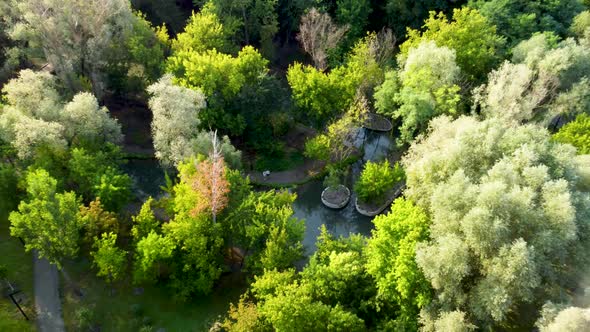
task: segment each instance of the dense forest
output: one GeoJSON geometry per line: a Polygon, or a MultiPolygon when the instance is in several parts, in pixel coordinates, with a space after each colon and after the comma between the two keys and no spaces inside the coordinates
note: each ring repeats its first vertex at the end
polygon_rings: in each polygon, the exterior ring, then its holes
{"type": "Polygon", "coordinates": [[[0,304],[0,331],[10,331],[367,331],[590,331],[590,0],[567,0],[0,0],[0,260],[0,283],[4,292],[0,304]],[[302,189],[314,184],[322,189],[312,197],[321,228],[305,219],[297,204],[307,195],[302,189]],[[32,302],[55,288],[58,317],[48,317],[32,302]],[[364,220],[368,230],[336,232],[327,215],[353,230],[364,220]],[[156,176],[145,181],[137,173],[138,166],[147,163],[156,176]],[[57,279],[43,279],[39,271],[42,261],[57,279]],[[375,147],[367,142],[380,135],[375,147]]]}

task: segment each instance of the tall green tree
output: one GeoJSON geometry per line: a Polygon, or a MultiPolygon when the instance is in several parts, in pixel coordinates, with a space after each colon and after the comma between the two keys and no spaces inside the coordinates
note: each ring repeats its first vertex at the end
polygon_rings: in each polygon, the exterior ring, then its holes
{"type": "Polygon", "coordinates": [[[432,294],[431,286],[416,263],[415,252],[417,243],[428,240],[430,221],[424,210],[417,206],[412,202],[403,198],[399,198],[393,203],[390,214],[377,216],[373,221],[375,227],[366,247],[366,269],[375,279],[378,292],[377,299],[389,303],[396,308],[395,326],[401,330],[417,330],[419,311],[431,302],[432,294]]]}
{"type": "Polygon", "coordinates": [[[575,120],[563,126],[557,133],[553,135],[554,140],[558,141],[558,142],[570,144],[577,148],[578,154],[590,154],[590,116],[584,113],[577,116],[575,120]]]}
{"type": "Polygon", "coordinates": [[[57,193],[57,180],[51,177],[48,172],[42,169],[28,171],[26,178],[26,184],[27,198],[19,203],[18,210],[10,214],[9,219],[11,224],[10,229],[11,236],[23,238],[26,251],[36,250],[40,257],[44,258],[61,269],[64,258],[73,258],[77,253],[80,225],[78,212],[80,203],[74,192],[57,193]]]}
{"type": "Polygon", "coordinates": [[[109,233],[103,233],[100,239],[95,237],[95,251],[91,252],[91,255],[93,259],[93,265],[98,269],[97,276],[105,278],[107,282],[112,282],[119,279],[124,272],[126,261],[126,252],[116,246],[117,235],[111,232],[109,233]]]}
{"type": "Polygon", "coordinates": [[[430,12],[429,18],[425,21],[422,32],[412,29],[408,30],[408,38],[400,47],[402,59],[406,57],[410,49],[417,47],[422,41],[431,40],[436,42],[437,46],[444,46],[456,51],[456,63],[461,69],[466,78],[472,81],[483,81],[485,75],[501,60],[505,40],[496,33],[496,27],[476,10],[465,7],[460,9],[454,9],[451,22],[443,13],[430,12]]]}
{"type": "Polygon", "coordinates": [[[487,17],[497,28],[499,33],[507,38],[509,45],[513,45],[532,36],[535,32],[552,31],[559,35],[565,36],[574,17],[585,8],[580,0],[550,1],[552,0],[537,1],[526,1],[522,2],[503,0],[493,0],[489,1],[481,0],[470,0],[469,6],[479,10],[483,16],[487,17]]]}

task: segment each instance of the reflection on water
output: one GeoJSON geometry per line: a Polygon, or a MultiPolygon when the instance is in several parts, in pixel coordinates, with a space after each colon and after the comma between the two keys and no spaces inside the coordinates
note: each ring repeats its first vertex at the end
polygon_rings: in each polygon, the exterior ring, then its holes
{"type": "Polygon", "coordinates": [[[161,186],[165,185],[164,171],[161,167],[156,159],[130,159],[123,167],[124,171],[131,177],[134,183],[134,187],[138,192],[136,193],[138,197],[143,198],[146,196],[159,197],[162,193],[161,186]]]}
{"type": "Polygon", "coordinates": [[[297,198],[293,205],[294,215],[298,218],[305,220],[306,229],[303,243],[306,250],[306,255],[312,255],[316,248],[315,245],[316,240],[320,233],[319,227],[324,224],[331,233],[337,236],[347,236],[351,233],[359,233],[365,235],[370,235],[370,232],[373,227],[372,218],[366,217],[357,213],[354,206],[354,195],[346,207],[340,210],[335,210],[325,207],[321,202],[321,193],[324,188],[320,181],[314,181],[301,186],[296,190],[297,198]]]}

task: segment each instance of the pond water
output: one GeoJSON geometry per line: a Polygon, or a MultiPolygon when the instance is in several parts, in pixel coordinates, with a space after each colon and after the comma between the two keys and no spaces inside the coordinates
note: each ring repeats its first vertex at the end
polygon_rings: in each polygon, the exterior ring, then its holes
{"type": "MultiPolygon", "coordinates": [[[[320,233],[319,229],[321,225],[325,225],[330,232],[337,236],[347,236],[351,233],[358,233],[369,236],[373,227],[372,218],[366,217],[359,214],[354,207],[354,193],[347,207],[339,210],[328,209],[321,202],[321,193],[324,188],[322,181],[318,180],[300,186],[295,190],[297,198],[293,205],[294,214],[297,218],[304,219],[306,224],[306,230],[303,242],[307,255],[313,254],[317,237],[320,233]]],[[[159,197],[163,193],[160,187],[165,184],[164,170],[155,159],[131,159],[123,168],[133,179],[138,198],[144,199],[148,196],[159,197]]],[[[365,161],[381,161],[391,153],[395,146],[390,133],[381,133],[360,129],[356,139],[355,144],[364,151],[364,157],[353,165],[345,184],[351,189],[358,177],[365,161]]]]}
{"type": "MultiPolygon", "coordinates": [[[[337,236],[347,236],[352,233],[358,233],[368,236],[373,228],[372,218],[361,215],[356,210],[354,205],[355,195],[353,194],[349,203],[343,209],[337,210],[328,208],[321,203],[321,193],[324,188],[322,181],[318,180],[300,186],[295,190],[297,198],[293,205],[294,215],[298,218],[305,220],[306,228],[303,242],[307,255],[312,255],[316,248],[315,243],[320,233],[320,226],[325,225],[329,232],[337,236]]],[[[359,176],[365,160],[380,161],[386,158],[395,146],[389,133],[381,133],[360,129],[354,144],[363,148],[364,154],[362,159],[352,165],[350,173],[344,184],[351,189],[359,176]]]]}

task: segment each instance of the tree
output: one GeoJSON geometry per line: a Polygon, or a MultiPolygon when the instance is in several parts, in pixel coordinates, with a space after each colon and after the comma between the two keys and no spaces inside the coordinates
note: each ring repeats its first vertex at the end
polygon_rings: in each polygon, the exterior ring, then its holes
{"type": "MultiPolygon", "coordinates": [[[[229,183],[226,179],[226,166],[223,158],[218,150],[218,146],[216,142],[213,143],[213,150],[209,156],[209,159],[203,160],[196,164],[196,171],[191,179],[191,184],[193,189],[197,194],[199,198],[196,205],[191,213],[196,215],[205,212],[210,213],[212,217],[213,223],[216,223],[218,214],[227,206],[228,202],[229,183]]],[[[216,141],[216,135],[212,138],[216,141]]]]}
{"type": "Polygon", "coordinates": [[[45,149],[56,155],[62,154],[71,146],[81,146],[98,150],[105,143],[118,143],[122,141],[121,128],[117,121],[109,116],[107,108],[100,108],[95,97],[87,93],[77,94],[70,103],[64,104],[58,93],[58,85],[54,77],[47,73],[22,70],[18,77],[9,81],[3,88],[8,103],[0,115],[0,135],[4,141],[9,142],[15,149],[19,158],[28,161],[32,161],[45,149]]]}
{"type": "Polygon", "coordinates": [[[79,201],[74,192],[57,193],[57,181],[53,178],[43,169],[29,171],[26,176],[26,183],[27,199],[20,202],[18,210],[10,213],[9,219],[11,223],[10,230],[12,236],[22,238],[25,242],[25,251],[36,250],[41,258],[45,258],[51,263],[61,269],[63,259],[74,257],[78,250],[78,241],[80,225],[79,220],[79,201]]]}
{"type": "Polygon", "coordinates": [[[134,18],[128,1],[120,0],[103,0],[90,2],[79,0],[70,0],[66,2],[59,0],[26,0],[12,3],[20,10],[20,22],[13,27],[12,33],[13,39],[27,41],[30,46],[42,51],[45,59],[50,63],[58,75],[72,92],[80,91],[82,87],[82,76],[90,80],[95,95],[102,97],[104,87],[103,66],[111,45],[123,42],[131,31],[134,18]]]}
{"type": "Polygon", "coordinates": [[[384,195],[394,188],[394,185],[404,180],[404,173],[400,166],[396,163],[392,169],[387,159],[381,163],[377,163],[369,161],[365,165],[358,180],[355,184],[354,189],[360,201],[370,203],[379,203],[384,197],[384,195]]]}
{"type": "Polygon", "coordinates": [[[171,75],[165,75],[156,83],[148,87],[147,91],[152,96],[149,100],[149,106],[153,114],[152,126],[152,134],[157,157],[163,165],[169,166],[176,165],[195,154],[194,148],[195,142],[194,137],[198,131],[198,127],[200,123],[198,115],[200,111],[206,107],[205,98],[201,92],[178,86],[172,84],[173,78],[171,75]]]}
{"type": "MultiPolygon", "coordinates": [[[[278,31],[277,8],[278,0],[242,0],[238,1],[218,0],[208,0],[204,7],[210,6],[221,20],[228,31],[234,34],[234,39],[236,44],[255,44],[260,45],[263,52],[267,57],[271,55],[273,38],[278,31]]],[[[201,2],[203,1],[195,0],[195,2],[201,2]]]]}
{"type": "Polygon", "coordinates": [[[366,251],[366,268],[368,273],[374,277],[378,291],[377,300],[388,302],[394,305],[396,309],[396,325],[399,329],[416,330],[418,326],[417,320],[420,309],[430,303],[432,295],[430,285],[419,268],[415,260],[415,251],[417,243],[428,239],[430,221],[424,210],[417,206],[412,202],[403,198],[398,198],[393,203],[390,214],[377,216],[373,221],[375,228],[372,232],[372,237],[368,239],[366,251]]]}
{"type": "Polygon", "coordinates": [[[587,308],[580,308],[571,306],[565,308],[549,303],[543,307],[541,320],[540,318],[536,325],[541,332],[575,331],[582,331],[590,328],[590,310],[587,308]]]}
{"type": "Polygon", "coordinates": [[[124,250],[117,248],[115,243],[117,239],[117,235],[112,232],[107,233],[103,233],[100,239],[99,238],[95,238],[94,248],[97,250],[90,253],[93,258],[93,265],[98,269],[97,276],[105,278],[109,283],[119,279],[124,271],[126,260],[126,253],[124,250]]]}
{"type": "Polygon", "coordinates": [[[424,41],[430,40],[435,42],[437,46],[449,48],[455,50],[457,64],[470,81],[481,81],[485,76],[500,60],[505,40],[496,34],[496,27],[476,10],[465,7],[460,9],[454,9],[452,21],[448,21],[444,13],[430,12],[429,18],[424,22],[424,32],[412,29],[408,30],[408,39],[400,47],[402,59],[406,57],[410,49],[417,47],[424,41]]]}
{"type": "Polygon", "coordinates": [[[424,0],[387,0],[384,4],[385,18],[388,26],[392,28],[394,33],[399,39],[403,39],[405,36],[408,28],[418,29],[424,21],[428,18],[429,11],[439,11],[448,12],[454,7],[460,6],[463,2],[459,1],[424,0]]]}
{"type": "Polygon", "coordinates": [[[176,249],[170,263],[170,286],[174,291],[176,296],[181,299],[186,299],[193,294],[205,294],[211,291],[214,283],[221,274],[221,255],[224,242],[222,228],[219,222],[214,223],[209,213],[193,214],[194,208],[199,204],[200,196],[192,187],[191,179],[195,176],[196,166],[192,159],[179,166],[179,175],[180,181],[174,187],[172,195],[172,208],[174,215],[173,219],[162,227],[164,236],[172,242],[176,249]]]}
{"type": "Polygon", "coordinates": [[[412,146],[403,160],[407,177],[407,187],[404,194],[431,216],[430,240],[419,244],[416,251],[416,261],[436,293],[431,308],[422,312],[423,321],[433,323],[443,312],[457,310],[465,312],[466,321],[481,328],[503,326],[531,327],[532,321],[523,319],[526,306],[538,307],[548,300],[559,298],[577,281],[587,258],[578,253],[588,248],[588,230],[584,223],[590,212],[588,188],[590,180],[584,170],[584,159],[576,156],[574,148],[551,141],[548,131],[534,125],[514,126],[497,119],[491,119],[481,122],[469,117],[462,117],[454,121],[445,116],[432,121],[428,135],[412,146]]]}
{"type": "Polygon", "coordinates": [[[153,198],[149,197],[143,204],[139,212],[136,216],[132,216],[133,225],[131,230],[131,234],[133,238],[136,242],[149,235],[152,231],[156,231],[159,227],[159,223],[156,219],[152,210],[153,198]]]}
{"type": "Polygon", "coordinates": [[[368,110],[367,101],[363,98],[359,98],[351,108],[339,119],[330,124],[325,132],[309,140],[305,144],[305,155],[310,158],[332,162],[337,164],[347,159],[356,149],[354,142],[357,131],[365,121],[368,110]]]}
{"type": "Polygon", "coordinates": [[[369,16],[372,12],[371,3],[369,0],[362,0],[358,1],[352,0],[336,0],[336,20],[342,25],[347,25],[350,27],[346,34],[346,39],[350,45],[357,39],[361,37],[365,34],[365,28],[369,20],[369,16]]]}
{"type": "Polygon", "coordinates": [[[379,112],[391,115],[395,118],[402,118],[402,124],[400,128],[401,136],[398,141],[398,145],[411,142],[415,135],[425,130],[429,120],[440,114],[457,114],[460,98],[459,94],[460,88],[456,84],[460,74],[460,70],[455,61],[456,57],[454,51],[446,47],[438,47],[433,41],[423,42],[416,48],[411,49],[400,72],[396,74],[388,74],[387,79],[375,94],[376,102],[379,112]]]}
{"type": "Polygon", "coordinates": [[[506,62],[499,68],[489,74],[488,84],[480,87],[475,91],[476,106],[481,108],[482,113],[489,117],[493,116],[518,123],[529,121],[536,121],[548,123],[556,116],[573,117],[590,103],[590,96],[586,89],[588,82],[587,78],[590,74],[590,67],[586,66],[590,58],[588,47],[577,43],[572,38],[558,43],[554,34],[545,33],[534,36],[530,39],[517,45],[514,50],[513,63],[506,62]]]}
{"type": "Polygon", "coordinates": [[[160,274],[160,265],[166,260],[172,257],[173,250],[177,247],[171,238],[157,234],[155,231],[151,231],[148,235],[137,242],[135,250],[134,276],[133,277],[135,283],[154,281],[160,274]]]}
{"type": "Polygon", "coordinates": [[[267,66],[268,62],[252,46],[246,46],[238,53],[237,57],[221,53],[214,49],[199,53],[191,50],[175,52],[168,60],[167,71],[175,76],[174,82],[181,86],[202,91],[208,99],[208,108],[200,112],[199,116],[203,127],[213,129],[223,129],[235,135],[241,135],[245,129],[245,115],[238,113],[236,109],[229,108],[232,102],[244,88],[258,83],[268,72],[267,66]]]}
{"type": "Polygon", "coordinates": [[[198,13],[193,13],[185,27],[183,32],[178,34],[172,44],[172,48],[175,52],[191,50],[197,52],[204,52],[208,50],[215,49],[220,52],[225,53],[233,53],[234,46],[230,42],[231,35],[233,35],[233,31],[228,31],[228,27],[224,26],[216,12],[215,5],[211,2],[207,2],[198,13]]]}
{"type": "Polygon", "coordinates": [[[116,214],[112,212],[103,210],[99,197],[97,199],[91,202],[88,207],[84,206],[80,206],[80,226],[85,232],[84,237],[84,241],[89,244],[92,244],[100,235],[109,233],[118,234],[120,226],[116,214]]]}
{"type": "Polygon", "coordinates": [[[486,0],[471,0],[468,7],[478,9],[480,13],[493,23],[497,28],[499,33],[507,38],[509,46],[515,45],[522,40],[530,38],[535,32],[552,31],[559,35],[565,35],[573,19],[584,7],[579,0],[524,2],[519,2],[500,0],[484,1],[486,0]]]}
{"type": "Polygon", "coordinates": [[[93,195],[98,198],[100,198],[107,210],[117,212],[128,203],[131,197],[131,178],[127,175],[112,167],[107,167],[104,172],[96,178],[96,182],[93,188],[93,195]]]}
{"type": "Polygon", "coordinates": [[[295,196],[285,191],[269,191],[260,193],[250,192],[248,196],[244,198],[238,206],[229,213],[224,222],[229,230],[233,244],[244,249],[247,254],[246,261],[246,268],[256,272],[266,269],[285,269],[290,267],[303,256],[303,249],[302,242],[305,228],[303,221],[293,217],[293,211],[292,206],[295,196]]]}
{"type": "Polygon", "coordinates": [[[583,38],[587,35],[587,31],[590,27],[590,11],[587,10],[580,13],[574,18],[571,26],[570,27],[570,32],[575,36],[579,38],[583,38]]]}
{"type": "Polygon", "coordinates": [[[349,76],[345,67],[339,67],[327,73],[322,72],[310,66],[304,66],[298,62],[289,67],[287,74],[287,79],[292,91],[292,96],[296,105],[301,111],[305,117],[319,123],[324,123],[332,117],[348,108],[354,99],[357,89],[362,81],[351,79],[358,76],[349,76]]]}
{"type": "Polygon", "coordinates": [[[326,13],[320,13],[316,8],[311,8],[301,19],[297,39],[301,44],[303,49],[312,57],[316,69],[323,71],[327,68],[327,60],[329,51],[337,47],[349,28],[347,26],[339,27],[333,23],[331,17],[326,13]]]}
{"type": "Polygon", "coordinates": [[[554,140],[559,141],[557,142],[570,144],[577,148],[578,154],[590,154],[590,116],[583,113],[578,115],[574,121],[563,126],[557,133],[553,135],[554,140]]]}

